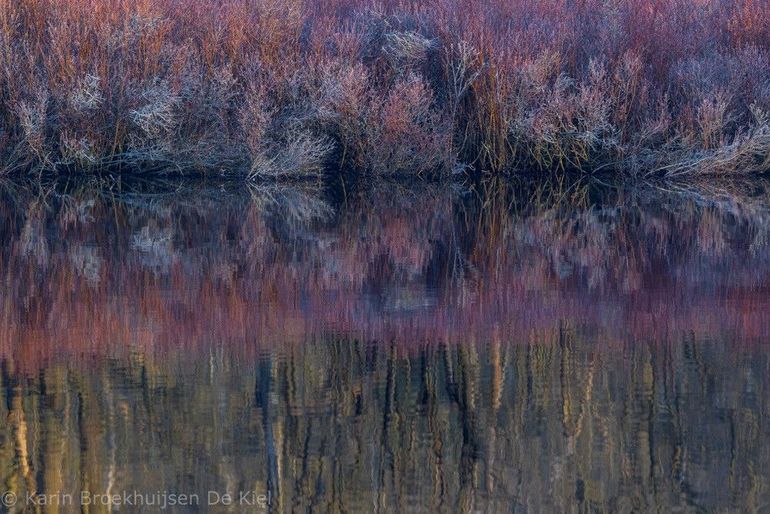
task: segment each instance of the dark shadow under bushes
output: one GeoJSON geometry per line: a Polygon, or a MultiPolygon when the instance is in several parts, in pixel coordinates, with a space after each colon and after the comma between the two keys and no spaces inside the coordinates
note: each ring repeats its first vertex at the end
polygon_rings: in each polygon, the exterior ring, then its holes
{"type": "Polygon", "coordinates": [[[363,177],[390,175],[445,175],[464,171],[510,173],[525,169],[671,177],[765,173],[770,166],[770,5],[749,0],[535,0],[434,0],[423,2],[351,0],[0,0],[0,173],[40,173],[123,171],[146,173],[198,172],[251,177],[308,177],[343,168],[363,177]]]}

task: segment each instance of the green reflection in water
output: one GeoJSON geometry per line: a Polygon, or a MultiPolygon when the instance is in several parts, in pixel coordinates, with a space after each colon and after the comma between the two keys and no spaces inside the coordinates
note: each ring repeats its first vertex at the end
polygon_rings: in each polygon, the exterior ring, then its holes
{"type": "Polygon", "coordinates": [[[640,342],[609,348],[574,328],[555,328],[536,342],[502,341],[479,345],[430,346],[407,349],[340,339],[312,340],[289,351],[266,353],[250,365],[219,352],[202,359],[181,355],[150,365],[139,354],[126,361],[102,361],[84,369],[58,365],[42,370],[37,377],[13,380],[5,370],[1,465],[4,487],[20,492],[90,491],[95,494],[128,490],[198,493],[205,511],[208,491],[258,491],[269,495],[276,510],[369,511],[502,511],[511,508],[534,511],[720,509],[755,510],[766,502],[770,439],[766,419],[768,404],[768,357],[762,349],[731,350],[726,344],[681,340],[664,345],[640,342]]]}

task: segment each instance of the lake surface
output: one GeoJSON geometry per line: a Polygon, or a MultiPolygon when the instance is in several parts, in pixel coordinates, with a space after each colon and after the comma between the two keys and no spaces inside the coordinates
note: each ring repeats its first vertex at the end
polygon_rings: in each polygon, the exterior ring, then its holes
{"type": "Polygon", "coordinates": [[[12,511],[81,511],[126,511],[168,511],[471,512],[767,512],[770,499],[770,202],[763,186],[683,191],[671,187],[628,190],[588,183],[437,185],[371,184],[365,187],[213,184],[0,184],[0,352],[3,400],[0,404],[0,489],[16,494],[12,511]]]}

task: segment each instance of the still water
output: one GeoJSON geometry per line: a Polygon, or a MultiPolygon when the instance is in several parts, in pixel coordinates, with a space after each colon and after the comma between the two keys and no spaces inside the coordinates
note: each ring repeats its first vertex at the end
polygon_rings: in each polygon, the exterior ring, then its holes
{"type": "Polygon", "coordinates": [[[770,250],[770,196],[756,185],[734,190],[617,189],[592,183],[439,185],[383,183],[354,188],[220,184],[1,184],[0,189],[0,353],[3,400],[0,404],[0,492],[12,492],[13,512],[201,511],[436,512],[765,512],[770,502],[770,250]]]}

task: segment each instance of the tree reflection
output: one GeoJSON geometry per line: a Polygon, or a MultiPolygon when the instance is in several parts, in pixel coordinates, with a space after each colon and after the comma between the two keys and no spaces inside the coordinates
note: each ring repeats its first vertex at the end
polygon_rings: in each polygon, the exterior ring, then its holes
{"type": "Polygon", "coordinates": [[[275,510],[384,511],[530,511],[757,510],[767,502],[770,431],[766,425],[769,361],[761,341],[768,328],[767,210],[754,191],[740,203],[716,194],[603,189],[591,184],[558,183],[535,187],[524,184],[479,184],[462,189],[388,184],[346,192],[343,200],[313,184],[285,190],[264,185],[244,193],[201,185],[148,196],[139,188],[79,189],[58,184],[35,190],[13,191],[13,201],[2,202],[0,347],[4,401],[0,406],[0,472],[5,489],[19,492],[116,492],[126,490],[192,492],[252,490],[269,493],[275,510]]]}

